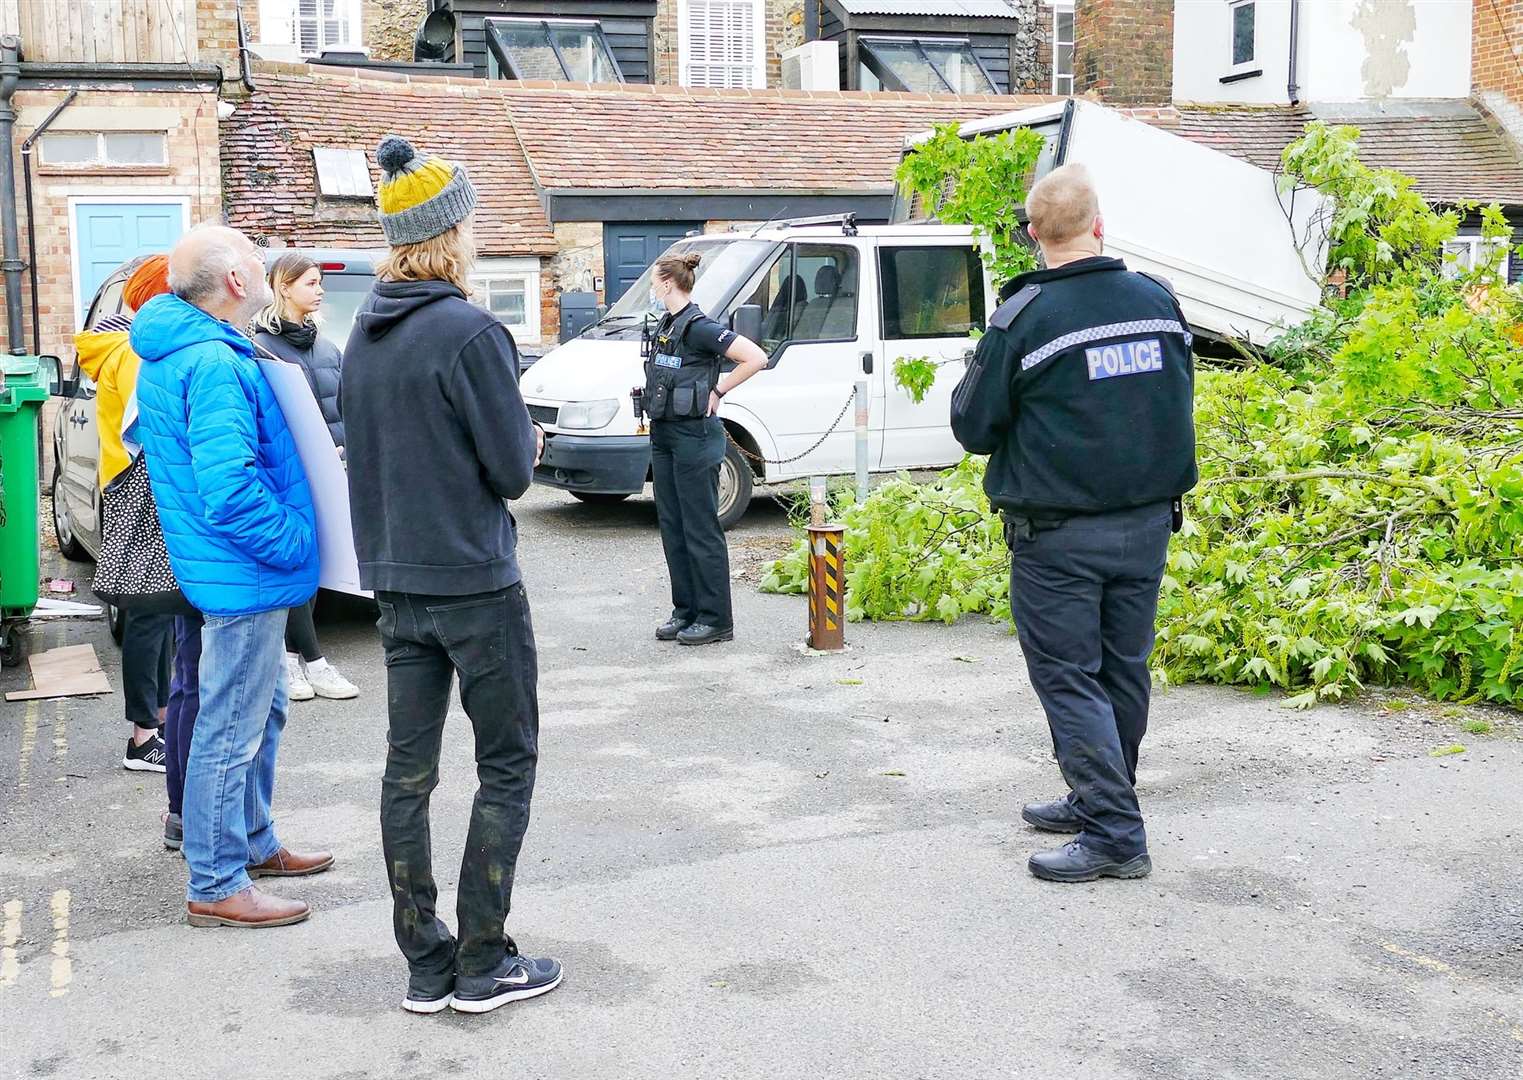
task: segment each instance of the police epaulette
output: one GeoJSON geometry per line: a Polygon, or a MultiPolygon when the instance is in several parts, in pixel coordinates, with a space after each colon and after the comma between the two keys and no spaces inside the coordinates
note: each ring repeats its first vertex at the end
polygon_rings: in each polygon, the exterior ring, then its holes
{"type": "Polygon", "coordinates": [[[1037,297],[1041,290],[1041,285],[1033,283],[1023,287],[997,308],[990,320],[990,327],[1003,331],[1008,330],[1022,310],[1037,297]]]}
{"type": "Polygon", "coordinates": [[[1138,273],[1164,288],[1171,296],[1177,299],[1177,295],[1173,286],[1169,279],[1161,275],[1146,271],[1138,271],[1138,273]]]}

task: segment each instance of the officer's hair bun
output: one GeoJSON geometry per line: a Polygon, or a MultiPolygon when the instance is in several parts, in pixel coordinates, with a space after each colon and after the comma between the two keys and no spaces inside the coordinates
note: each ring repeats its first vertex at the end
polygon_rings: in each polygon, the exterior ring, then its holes
{"type": "Polygon", "coordinates": [[[696,270],[700,264],[702,257],[700,253],[696,252],[690,252],[684,254],[681,258],[682,263],[690,270],[696,270]]]}

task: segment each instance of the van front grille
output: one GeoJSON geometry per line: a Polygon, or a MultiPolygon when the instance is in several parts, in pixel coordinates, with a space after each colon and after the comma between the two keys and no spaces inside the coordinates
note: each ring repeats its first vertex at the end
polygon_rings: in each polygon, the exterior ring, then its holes
{"type": "Polygon", "coordinates": [[[542,425],[555,425],[558,417],[558,408],[554,407],[530,404],[527,408],[530,416],[533,421],[542,425]]]}

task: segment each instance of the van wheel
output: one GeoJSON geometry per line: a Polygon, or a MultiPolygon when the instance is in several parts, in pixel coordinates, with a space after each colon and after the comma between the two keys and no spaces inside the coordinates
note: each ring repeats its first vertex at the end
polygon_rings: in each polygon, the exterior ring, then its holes
{"type": "Polygon", "coordinates": [[[571,491],[572,496],[578,500],[589,505],[601,506],[618,504],[629,498],[629,493],[601,493],[578,491],[571,491]]]}
{"type": "Polygon", "coordinates": [[[89,554],[72,531],[72,526],[62,491],[61,470],[55,468],[51,489],[53,522],[58,545],[61,555],[69,561],[81,562],[89,560],[89,554]]]}
{"type": "Polygon", "coordinates": [[[732,440],[726,439],[726,454],[720,465],[718,485],[718,514],[722,528],[727,531],[739,522],[749,507],[753,489],[754,479],[751,469],[732,440]]]}

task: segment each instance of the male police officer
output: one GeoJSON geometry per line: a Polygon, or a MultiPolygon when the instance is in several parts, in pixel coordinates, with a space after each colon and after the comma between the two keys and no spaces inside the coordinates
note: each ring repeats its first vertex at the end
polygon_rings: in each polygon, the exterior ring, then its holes
{"type": "Polygon", "coordinates": [[[1082,165],[1058,168],[1033,187],[1026,202],[1030,234],[1040,245],[1047,268],[1021,275],[1009,284],[952,403],[952,431],[968,451],[990,455],[984,486],[992,504],[1003,512],[1012,557],[1010,599],[1030,677],[1046,712],[1060,768],[1071,792],[1064,798],[1025,806],[1021,816],[1039,829],[1078,835],[1070,844],[1031,856],[1028,869],[1039,878],[1063,882],[1144,877],[1152,869],[1134,785],[1139,744],[1146,728],[1156,604],[1171,531],[1178,526],[1179,497],[1196,483],[1191,336],[1171,289],[1160,279],[1127,271],[1120,259],[1102,257],[1104,228],[1093,183],[1082,165]]]}

